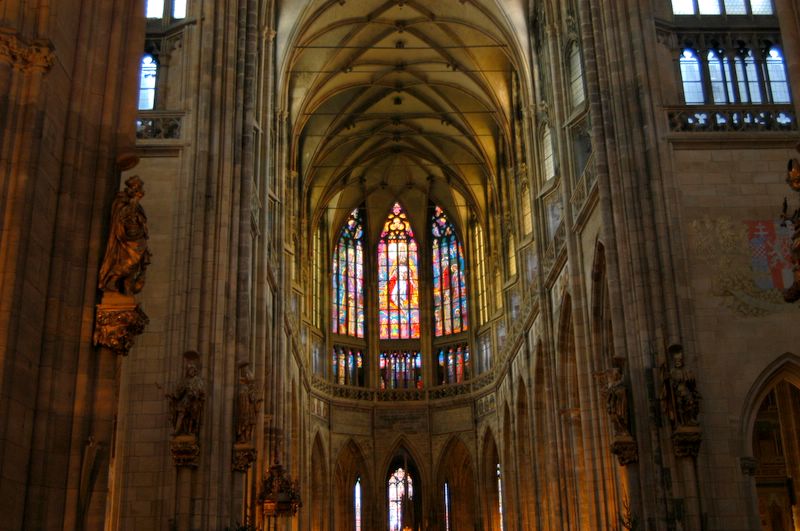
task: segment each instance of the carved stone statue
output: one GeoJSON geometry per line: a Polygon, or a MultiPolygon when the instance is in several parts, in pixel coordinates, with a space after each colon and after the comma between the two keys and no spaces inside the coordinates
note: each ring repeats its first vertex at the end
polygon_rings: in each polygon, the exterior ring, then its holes
{"type": "Polygon", "coordinates": [[[147,246],[148,235],[146,215],[139,202],[144,195],[142,180],[137,176],[133,176],[126,180],[126,188],[118,193],[112,205],[110,232],[104,257],[99,276],[99,288],[105,291],[116,292],[126,295],[132,295],[141,291],[145,281],[145,269],[150,262],[151,254],[147,246]]]}
{"type": "Polygon", "coordinates": [[[607,411],[611,420],[612,427],[615,435],[630,435],[629,418],[629,410],[627,389],[623,381],[623,375],[621,369],[617,367],[613,367],[606,372],[607,381],[606,398],[607,411]]]}
{"type": "MultiPolygon", "coordinates": [[[[788,201],[785,197],[783,204],[783,210],[781,215],[782,223],[784,227],[787,221],[791,223],[794,230],[790,250],[791,259],[793,267],[793,284],[783,292],[784,300],[791,303],[800,300],[800,209],[796,209],[790,217],[787,213],[788,207],[788,201]]],[[[800,192],[800,162],[796,159],[791,159],[788,164],[786,180],[787,183],[793,191],[800,192]]]]}
{"type": "Polygon", "coordinates": [[[240,367],[240,375],[237,402],[236,443],[250,443],[254,428],[256,424],[260,404],[262,399],[251,369],[246,364],[240,367]]]}
{"type": "Polygon", "coordinates": [[[698,426],[698,419],[700,407],[701,396],[696,387],[696,381],[692,372],[684,366],[683,353],[679,345],[674,345],[668,350],[672,357],[672,369],[668,362],[662,366],[662,392],[661,397],[663,408],[673,427],[674,428],[698,426]]]}
{"type": "Polygon", "coordinates": [[[166,395],[170,403],[170,415],[173,428],[173,435],[191,435],[198,436],[203,412],[205,397],[204,380],[199,376],[198,356],[196,352],[190,351],[184,354],[185,372],[183,380],[176,388],[174,392],[166,395]]]}

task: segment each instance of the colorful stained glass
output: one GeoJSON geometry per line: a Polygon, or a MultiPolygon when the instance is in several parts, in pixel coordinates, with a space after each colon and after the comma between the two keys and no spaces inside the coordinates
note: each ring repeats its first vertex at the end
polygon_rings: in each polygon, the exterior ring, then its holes
{"type": "Polygon", "coordinates": [[[341,385],[364,386],[365,382],[364,372],[363,355],[361,350],[336,345],[333,347],[332,370],[333,382],[341,385]]]}
{"type": "Polygon", "coordinates": [[[363,273],[363,256],[364,236],[363,223],[360,210],[355,208],[351,213],[344,225],[333,256],[332,279],[332,329],[333,333],[363,338],[365,322],[364,314],[363,273]]]}
{"type": "Polygon", "coordinates": [[[400,389],[423,388],[422,371],[422,354],[418,351],[394,351],[390,352],[382,352],[380,355],[379,365],[380,375],[380,385],[381,389],[400,389]]]}
{"type": "Polygon", "coordinates": [[[460,383],[470,378],[471,371],[470,366],[469,350],[466,344],[462,344],[438,348],[438,380],[441,385],[460,383]]]}
{"type": "Polygon", "coordinates": [[[402,467],[398,467],[389,478],[388,483],[389,523],[389,531],[400,531],[406,527],[411,528],[410,522],[404,522],[404,518],[409,518],[409,512],[404,510],[404,506],[413,499],[413,482],[411,476],[402,467]]]}
{"type": "Polygon", "coordinates": [[[434,330],[436,337],[462,332],[468,330],[467,315],[467,304],[465,271],[462,245],[458,239],[453,225],[448,220],[444,212],[440,207],[435,206],[432,222],[433,296],[434,330]]]}
{"type": "Polygon", "coordinates": [[[419,337],[418,248],[405,212],[399,203],[395,203],[385,223],[378,246],[377,260],[378,264],[378,272],[379,330],[381,339],[406,339],[419,337]]]}

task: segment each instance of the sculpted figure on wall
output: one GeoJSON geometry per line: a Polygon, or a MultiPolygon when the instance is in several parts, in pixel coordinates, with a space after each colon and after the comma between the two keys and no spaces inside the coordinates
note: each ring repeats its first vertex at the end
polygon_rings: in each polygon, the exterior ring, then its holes
{"type": "Polygon", "coordinates": [[[673,427],[674,428],[698,426],[698,419],[700,407],[701,396],[696,386],[696,381],[692,371],[684,366],[683,352],[680,345],[672,345],[668,352],[672,359],[672,368],[669,361],[662,366],[662,391],[661,398],[663,408],[673,427]]]}
{"type": "Polygon", "coordinates": [[[173,435],[191,435],[198,436],[204,407],[205,397],[204,381],[199,374],[198,353],[190,351],[184,354],[185,370],[183,379],[173,392],[166,395],[170,404],[170,417],[173,428],[173,435]]]}
{"type": "Polygon", "coordinates": [[[626,386],[623,381],[623,375],[620,367],[612,367],[606,372],[607,382],[606,399],[607,411],[611,420],[612,427],[615,435],[626,435],[630,434],[628,395],[626,386]]]}
{"type": "Polygon", "coordinates": [[[126,295],[132,295],[141,291],[145,281],[145,271],[150,262],[151,255],[147,242],[148,238],[147,219],[139,200],[144,196],[143,181],[137,176],[133,176],[126,180],[126,188],[118,193],[112,205],[110,232],[99,276],[99,288],[108,292],[116,292],[126,295]]]}
{"type": "MultiPolygon", "coordinates": [[[[785,197],[783,204],[783,209],[781,217],[783,226],[785,226],[786,222],[790,222],[794,230],[790,250],[791,259],[793,267],[793,284],[783,292],[784,300],[791,303],[800,300],[800,209],[795,209],[791,216],[787,215],[788,207],[788,201],[785,197]]],[[[793,191],[800,192],[800,162],[796,159],[791,159],[788,164],[786,180],[787,183],[793,191]]]]}
{"type": "Polygon", "coordinates": [[[262,400],[258,386],[255,381],[252,370],[245,363],[240,369],[239,387],[237,401],[236,443],[250,443],[254,428],[257,422],[257,417],[262,400]]]}

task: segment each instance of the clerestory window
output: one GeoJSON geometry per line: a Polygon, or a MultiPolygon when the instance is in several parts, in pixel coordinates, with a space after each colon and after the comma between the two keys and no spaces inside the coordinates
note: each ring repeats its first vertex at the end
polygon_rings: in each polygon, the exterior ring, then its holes
{"type": "Polygon", "coordinates": [[[158,73],[158,63],[152,54],[146,54],[141,58],[140,69],[140,78],[138,110],[152,110],[155,106],[156,84],[158,73]]]}
{"type": "Polygon", "coordinates": [[[672,0],[672,10],[674,15],[758,15],[770,15],[774,14],[772,3],[770,0],[672,0]]]}
{"type": "MultiPolygon", "coordinates": [[[[380,389],[423,389],[424,366],[430,359],[434,386],[465,382],[472,374],[468,336],[469,322],[465,250],[452,220],[439,205],[430,205],[430,227],[425,250],[420,249],[406,210],[399,202],[394,202],[383,221],[380,235],[372,245],[367,239],[365,207],[352,210],[338,233],[331,260],[331,342],[329,379],[336,384],[354,386],[376,385],[380,389]],[[376,354],[368,355],[369,345],[377,345],[376,354]],[[421,344],[422,337],[429,337],[430,344],[421,344]],[[428,264],[421,268],[421,256],[428,264]],[[420,285],[427,287],[426,293],[420,291],[420,285]]],[[[485,251],[482,233],[475,225],[479,299],[486,305],[485,271],[480,258],[485,251]]],[[[318,229],[312,248],[317,255],[324,246],[318,229]]],[[[320,277],[315,258],[312,262],[312,279],[320,277]]],[[[314,307],[316,288],[311,287],[311,312],[314,307]]]]}

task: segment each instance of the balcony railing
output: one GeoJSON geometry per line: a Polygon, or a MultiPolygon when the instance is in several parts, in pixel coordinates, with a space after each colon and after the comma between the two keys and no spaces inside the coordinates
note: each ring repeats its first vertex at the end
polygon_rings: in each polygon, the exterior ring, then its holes
{"type": "Polygon", "coordinates": [[[670,130],[674,133],[697,132],[759,132],[764,131],[779,132],[798,131],[797,117],[792,107],[788,105],[711,105],[693,106],[667,107],[666,112],[670,130]]]}
{"type": "Polygon", "coordinates": [[[595,187],[597,181],[594,169],[594,155],[588,161],[572,193],[570,200],[572,215],[572,220],[574,224],[582,214],[595,187]]]}
{"type": "Polygon", "coordinates": [[[138,140],[177,140],[181,138],[181,134],[183,113],[158,111],[143,111],[138,114],[136,125],[136,135],[138,140]]]}

